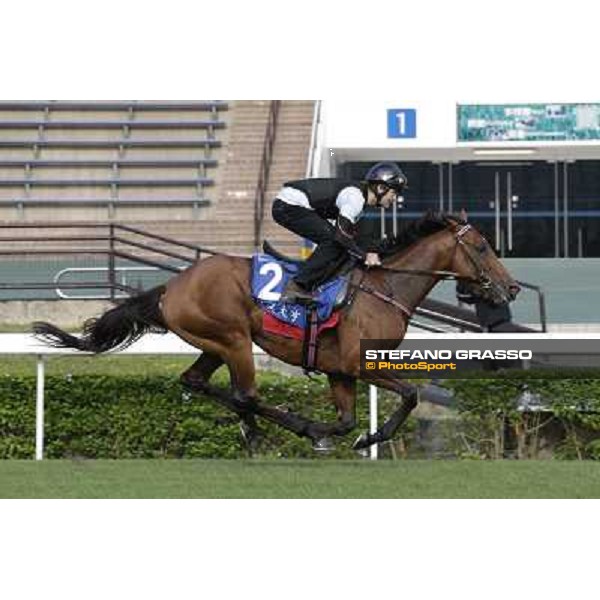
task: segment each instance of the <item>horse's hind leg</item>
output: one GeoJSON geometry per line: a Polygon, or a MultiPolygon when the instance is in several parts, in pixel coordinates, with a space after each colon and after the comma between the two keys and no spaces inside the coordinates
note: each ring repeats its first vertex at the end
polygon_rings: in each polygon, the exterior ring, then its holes
{"type": "Polygon", "coordinates": [[[227,348],[224,355],[231,377],[231,383],[234,395],[242,407],[249,406],[256,402],[257,392],[255,376],[256,376],[254,357],[252,351],[252,342],[250,338],[244,338],[235,343],[230,343],[227,348]]]}
{"type": "Polygon", "coordinates": [[[349,376],[334,374],[329,374],[328,379],[339,423],[332,425],[332,434],[343,436],[350,432],[356,425],[355,409],[356,391],[356,379],[349,376]]]}
{"type": "Polygon", "coordinates": [[[256,422],[256,414],[302,437],[310,437],[316,450],[327,451],[332,446],[327,437],[333,435],[344,435],[355,426],[354,416],[355,380],[347,377],[330,377],[330,384],[338,414],[338,422],[332,424],[315,422],[299,415],[262,404],[258,402],[255,378],[255,369],[251,344],[230,345],[223,360],[219,355],[204,353],[182,376],[183,383],[191,388],[214,398],[222,405],[238,414],[242,421],[241,430],[250,453],[257,445],[261,436],[261,431],[256,422]],[[208,384],[209,377],[226,361],[230,373],[233,395],[208,384]]]}
{"type": "Polygon", "coordinates": [[[356,380],[352,377],[340,375],[328,375],[329,382],[338,418],[336,422],[330,423],[323,423],[314,421],[297,414],[257,403],[254,408],[256,414],[292,432],[301,437],[308,437],[312,442],[313,449],[322,452],[333,450],[333,445],[329,438],[333,436],[344,436],[356,426],[355,416],[356,380]]]}
{"type": "MultiPolygon", "coordinates": [[[[253,414],[240,407],[234,397],[229,394],[210,385],[209,381],[214,372],[226,362],[218,354],[203,352],[196,362],[183,373],[181,377],[182,383],[193,391],[206,394],[214,398],[221,404],[238,415],[242,421],[242,433],[250,451],[255,447],[260,431],[253,414]]],[[[232,374],[232,384],[235,388],[232,374]]]]}
{"type": "Polygon", "coordinates": [[[229,344],[227,360],[239,406],[246,409],[249,413],[258,415],[300,436],[310,437],[314,443],[326,436],[313,428],[319,425],[299,415],[262,404],[258,400],[255,379],[255,367],[251,340],[248,339],[247,343],[241,343],[236,346],[229,344]]]}
{"type": "Polygon", "coordinates": [[[242,420],[241,431],[250,453],[257,447],[262,436],[262,432],[257,423],[254,415],[257,402],[256,374],[251,338],[242,338],[237,344],[230,344],[227,349],[226,360],[230,372],[233,397],[238,413],[242,420]]]}
{"type": "Polygon", "coordinates": [[[224,364],[223,360],[219,355],[203,352],[201,356],[181,375],[181,383],[195,391],[201,392],[205,390],[210,379],[213,374],[218,368],[224,364]]]}

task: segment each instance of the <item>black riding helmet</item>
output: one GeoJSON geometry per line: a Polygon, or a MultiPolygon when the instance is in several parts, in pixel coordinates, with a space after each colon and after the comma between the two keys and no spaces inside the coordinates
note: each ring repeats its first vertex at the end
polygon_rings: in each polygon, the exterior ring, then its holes
{"type": "Polygon", "coordinates": [[[383,162],[376,164],[369,169],[364,178],[365,181],[369,184],[383,184],[394,190],[395,190],[400,196],[407,185],[407,178],[401,169],[394,163],[383,162]]]}

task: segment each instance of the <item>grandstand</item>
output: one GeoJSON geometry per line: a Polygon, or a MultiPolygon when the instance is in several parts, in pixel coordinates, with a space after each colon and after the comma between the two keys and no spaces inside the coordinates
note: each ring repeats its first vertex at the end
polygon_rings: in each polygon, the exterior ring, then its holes
{"type": "Polygon", "coordinates": [[[256,227],[283,245],[299,247],[297,241],[279,227],[272,227],[269,211],[271,197],[285,180],[305,175],[314,103],[309,101],[208,101],[186,102],[128,101],[106,102],[58,101],[18,102],[0,102],[0,222],[7,224],[25,224],[67,222],[99,223],[104,222],[125,223],[186,242],[234,253],[248,253],[256,246],[256,227]],[[265,158],[266,145],[271,150],[265,158]],[[274,106],[277,118],[272,120],[274,106]]]}

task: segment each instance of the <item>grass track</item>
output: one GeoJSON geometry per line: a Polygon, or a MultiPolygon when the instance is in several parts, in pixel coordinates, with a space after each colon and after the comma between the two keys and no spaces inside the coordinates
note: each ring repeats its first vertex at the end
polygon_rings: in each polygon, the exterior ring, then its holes
{"type": "Polygon", "coordinates": [[[600,498],[600,462],[516,461],[378,461],[327,461],[318,459],[301,461],[225,460],[176,460],[4,461],[0,461],[0,498],[348,498],[600,498]]]}

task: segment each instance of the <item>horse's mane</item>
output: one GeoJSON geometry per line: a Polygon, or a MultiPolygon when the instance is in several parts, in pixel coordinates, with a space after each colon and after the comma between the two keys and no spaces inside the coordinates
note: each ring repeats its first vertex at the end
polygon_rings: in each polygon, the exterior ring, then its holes
{"type": "Polygon", "coordinates": [[[396,237],[388,238],[383,241],[379,252],[382,257],[393,255],[408,248],[420,240],[447,229],[451,224],[466,224],[465,220],[457,215],[449,213],[436,213],[429,211],[419,219],[405,227],[396,237]]]}

